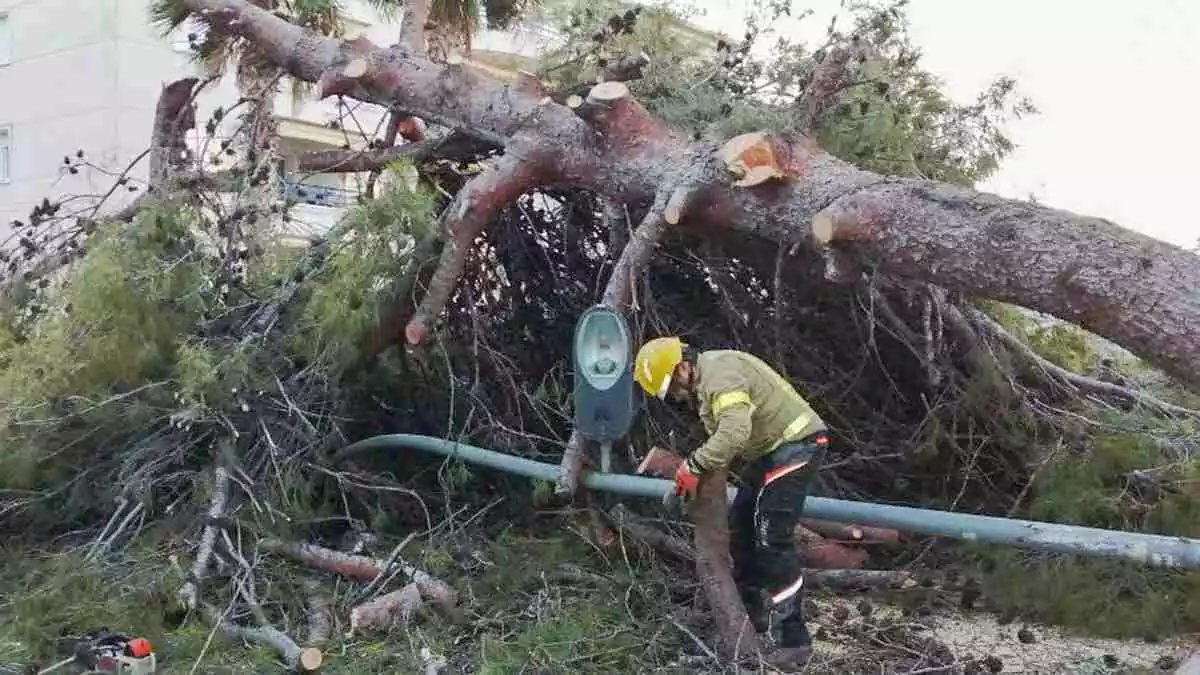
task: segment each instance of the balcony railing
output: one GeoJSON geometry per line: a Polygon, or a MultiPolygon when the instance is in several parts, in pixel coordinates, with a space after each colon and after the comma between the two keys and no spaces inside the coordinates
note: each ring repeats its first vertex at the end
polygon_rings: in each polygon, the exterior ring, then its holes
{"type": "Polygon", "coordinates": [[[286,201],[335,208],[343,208],[354,204],[356,199],[356,193],[344,189],[322,185],[308,184],[285,180],[280,180],[280,194],[286,201]]]}

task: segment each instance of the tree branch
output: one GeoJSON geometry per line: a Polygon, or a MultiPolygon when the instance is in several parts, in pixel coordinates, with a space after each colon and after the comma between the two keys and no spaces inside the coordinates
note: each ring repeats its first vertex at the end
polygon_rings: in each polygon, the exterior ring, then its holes
{"type": "Polygon", "coordinates": [[[204,613],[209,621],[216,624],[221,633],[227,637],[270,647],[277,652],[290,671],[304,673],[319,671],[324,659],[321,650],[314,647],[301,648],[285,633],[269,625],[262,625],[255,627],[241,626],[225,618],[213,607],[204,605],[204,613]]]}
{"type": "Polygon", "coordinates": [[[813,134],[819,127],[826,114],[835,105],[850,82],[851,70],[850,65],[851,59],[860,51],[841,45],[834,45],[827,50],[823,59],[815,66],[810,80],[797,100],[797,111],[795,121],[798,130],[806,134],[813,134]]]}
{"type": "Polygon", "coordinates": [[[355,173],[381,170],[394,162],[405,158],[417,163],[435,159],[465,160],[497,148],[498,146],[484,142],[460,132],[452,132],[442,137],[426,139],[397,146],[390,146],[366,151],[334,150],[310,151],[301,155],[299,162],[299,171],[318,173],[355,173]]]}
{"type": "MultiPolygon", "coordinates": [[[[258,544],[264,551],[312,568],[337,573],[359,581],[370,582],[386,571],[388,566],[375,558],[345,553],[303,542],[289,542],[276,539],[263,539],[258,544]]],[[[419,589],[422,597],[450,616],[454,615],[458,594],[446,583],[413,566],[400,563],[399,568],[419,589]]]]}
{"type": "MultiPolygon", "coordinates": [[[[781,176],[753,184],[734,185],[729,171],[704,184],[704,207],[694,212],[687,225],[725,227],[785,246],[803,242],[850,256],[891,276],[927,281],[952,291],[1017,303],[1076,323],[1123,346],[1181,379],[1200,385],[1200,298],[1191,290],[1200,286],[1200,259],[1192,253],[1103,221],[931,181],[887,178],[858,169],[827,154],[804,136],[772,138],[772,150],[781,176]]],[[[591,126],[566,107],[525,94],[455,63],[441,66],[401,49],[378,49],[361,40],[351,43],[323,38],[241,0],[181,0],[220,30],[244,36],[299,80],[321,83],[325,94],[341,93],[368,102],[403,108],[433,123],[461,129],[504,145],[518,135],[541,150],[539,183],[581,186],[622,203],[649,202],[663,185],[677,185],[702,144],[638,112],[628,101],[593,95],[597,103],[618,102],[605,114],[612,122],[591,126]]],[[[597,94],[613,93],[607,82],[597,94]]]]}
{"type": "Polygon", "coordinates": [[[1059,366],[1038,354],[1029,346],[1010,333],[993,319],[981,311],[971,308],[966,310],[966,314],[985,333],[995,337],[1020,358],[1044,371],[1062,383],[1077,390],[1113,399],[1139,404],[1163,414],[1200,418],[1200,411],[1186,408],[1163,401],[1142,391],[1078,374],[1059,366]]]}
{"type": "Polygon", "coordinates": [[[572,96],[585,97],[594,85],[604,82],[628,82],[643,78],[644,69],[652,62],[648,54],[642,52],[634,55],[627,55],[606,66],[594,82],[584,82],[569,86],[551,94],[552,99],[559,103],[566,103],[572,96]]]}
{"type": "Polygon", "coordinates": [[[224,516],[229,496],[230,482],[228,471],[223,467],[218,466],[214,470],[214,485],[206,522],[202,532],[201,540],[188,578],[179,590],[177,596],[188,610],[194,610],[197,606],[199,588],[207,572],[219,528],[218,521],[224,516]]]}
{"type": "Polygon", "coordinates": [[[404,331],[409,344],[419,344],[426,339],[431,325],[452,295],[474,241],[492,217],[522,194],[539,183],[542,178],[543,166],[535,151],[519,152],[517,144],[511,144],[508,152],[495,163],[467,182],[444,212],[442,226],[444,243],[439,264],[432,277],[427,293],[404,331]]]}
{"type": "Polygon", "coordinates": [[[151,150],[149,162],[149,185],[153,188],[161,188],[166,181],[171,169],[176,168],[182,163],[182,156],[186,151],[185,133],[195,127],[195,110],[193,90],[200,79],[193,77],[189,77],[174,81],[164,86],[157,103],[151,141],[151,150]]]}

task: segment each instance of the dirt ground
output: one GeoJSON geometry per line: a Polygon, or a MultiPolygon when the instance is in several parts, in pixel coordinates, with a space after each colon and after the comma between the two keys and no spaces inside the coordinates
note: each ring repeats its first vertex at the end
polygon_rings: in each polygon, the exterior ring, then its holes
{"type": "Polygon", "coordinates": [[[816,636],[816,652],[809,672],[942,673],[984,672],[1089,675],[1124,673],[1173,673],[1200,645],[1200,635],[1174,638],[1155,643],[1138,640],[1120,640],[1071,635],[1053,627],[1018,623],[1000,624],[994,615],[971,612],[936,612],[923,616],[906,615],[900,607],[872,604],[869,617],[851,603],[838,599],[814,599],[819,610],[810,624],[816,636]],[[863,645],[894,653],[888,658],[869,665],[870,657],[864,654],[863,645]]]}

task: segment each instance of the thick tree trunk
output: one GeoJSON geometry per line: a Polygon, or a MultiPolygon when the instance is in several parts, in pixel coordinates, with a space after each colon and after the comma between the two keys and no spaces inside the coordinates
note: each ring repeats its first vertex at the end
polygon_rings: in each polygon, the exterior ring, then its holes
{"type": "MultiPolygon", "coordinates": [[[[553,183],[586,187],[620,203],[659,201],[665,221],[676,226],[729,228],[783,245],[812,244],[828,251],[831,279],[855,279],[863,264],[893,276],[927,281],[962,294],[995,298],[1023,305],[1078,324],[1121,345],[1183,380],[1200,385],[1200,300],[1193,290],[1200,285],[1200,256],[1104,221],[930,181],[888,178],[860,170],[825,153],[809,139],[760,137],[757,144],[743,142],[723,157],[717,142],[691,140],[654,118],[616,83],[601,83],[573,109],[513,85],[495,81],[453,59],[443,67],[401,48],[382,49],[361,38],[350,43],[325,38],[293,25],[242,0],[182,0],[218,29],[243,35],[298,79],[317,83],[323,96],[341,94],[401,110],[438,124],[462,129],[504,147],[511,158],[535,158],[529,163],[508,161],[499,173],[487,173],[452,210],[453,241],[465,242],[518,192],[553,183]]],[[[406,332],[410,339],[422,340],[450,293],[464,265],[464,246],[447,245],[433,286],[406,332]]]]}
{"type": "Polygon", "coordinates": [[[191,77],[178,80],[164,86],[157,103],[151,141],[151,151],[149,159],[149,185],[154,189],[161,189],[173,170],[184,164],[187,148],[185,133],[195,127],[194,89],[199,80],[191,77]]]}

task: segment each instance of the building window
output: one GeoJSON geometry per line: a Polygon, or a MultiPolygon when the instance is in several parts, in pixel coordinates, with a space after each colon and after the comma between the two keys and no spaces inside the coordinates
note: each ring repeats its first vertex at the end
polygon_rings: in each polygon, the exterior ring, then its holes
{"type": "Polygon", "coordinates": [[[0,66],[6,65],[12,63],[12,39],[11,22],[8,13],[4,12],[0,12],[0,66]]]}
{"type": "Polygon", "coordinates": [[[12,178],[13,157],[12,146],[12,126],[0,126],[0,184],[6,184],[11,182],[12,178]]]}

